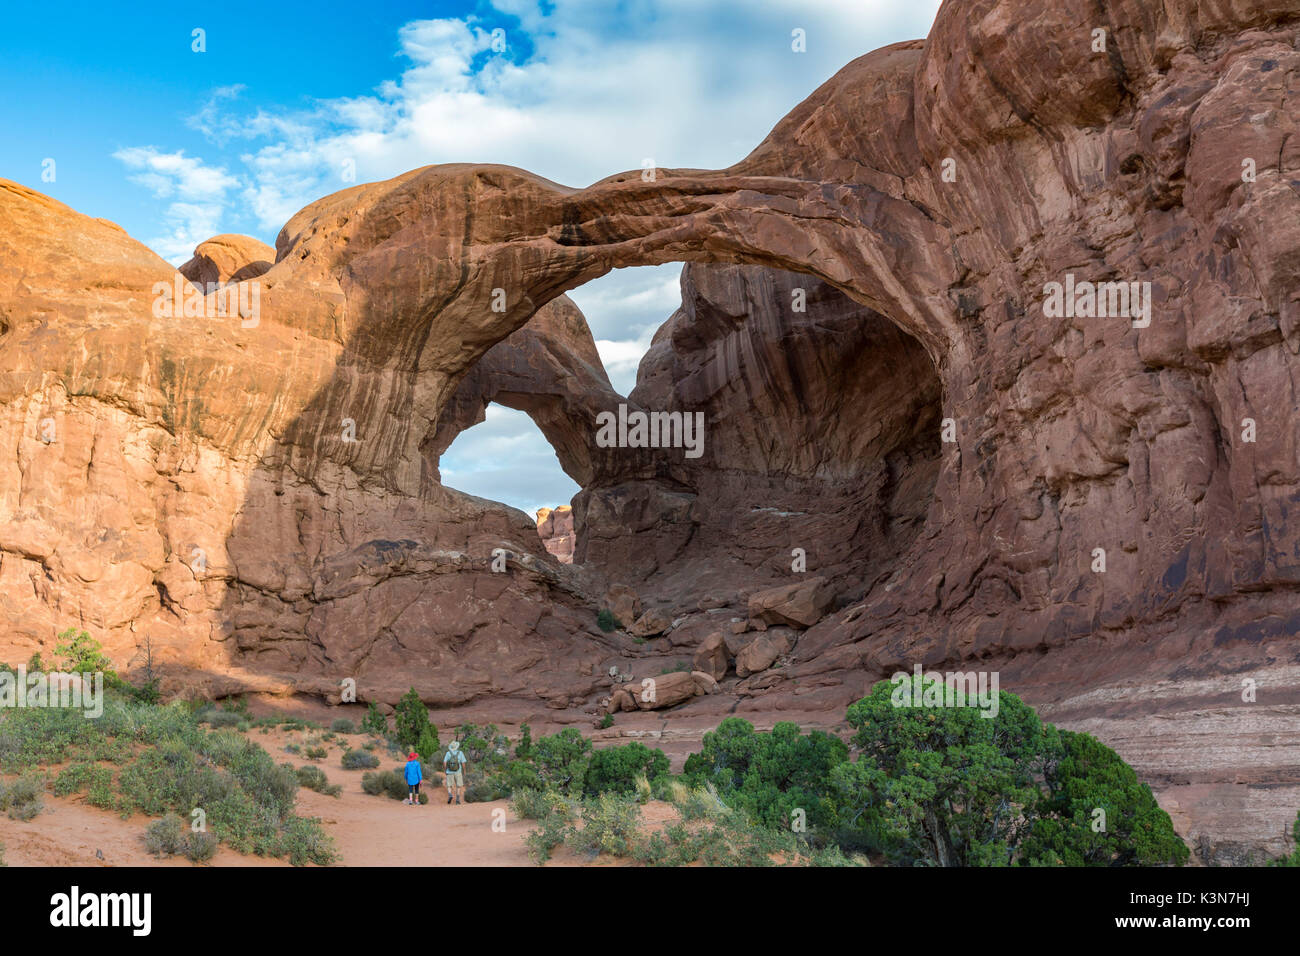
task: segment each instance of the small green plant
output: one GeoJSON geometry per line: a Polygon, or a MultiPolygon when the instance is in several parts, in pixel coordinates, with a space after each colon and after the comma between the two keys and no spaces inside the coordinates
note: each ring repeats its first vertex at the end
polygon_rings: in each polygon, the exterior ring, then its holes
{"type": "Polygon", "coordinates": [[[337,718],[331,723],[330,730],[335,733],[352,734],[356,732],[355,724],[350,719],[344,718],[337,718]]]}
{"type": "MultiPolygon", "coordinates": [[[[415,749],[427,729],[431,726],[428,715],[428,710],[416,689],[412,686],[400,700],[396,708],[394,719],[397,741],[401,747],[415,749]]],[[[437,738],[436,728],[433,728],[433,740],[437,738]]]]}
{"type": "Polygon", "coordinates": [[[39,651],[33,653],[27,662],[26,669],[29,673],[40,672],[45,672],[45,665],[43,662],[39,651]]]}
{"type": "Polygon", "coordinates": [[[36,775],[25,775],[7,785],[0,785],[0,809],[4,809],[10,818],[21,821],[32,820],[43,808],[44,781],[36,775]]]}
{"type": "Polygon", "coordinates": [[[367,712],[362,721],[360,729],[362,733],[383,737],[388,733],[387,719],[380,711],[376,703],[372,701],[368,706],[367,712]]]}
{"type": "Polygon", "coordinates": [[[520,819],[540,819],[547,811],[549,807],[550,792],[539,790],[526,789],[515,792],[512,796],[510,806],[515,815],[520,819]]]}
{"type": "Polygon", "coordinates": [[[603,632],[608,633],[616,629],[620,624],[608,608],[601,608],[597,615],[597,624],[603,632]]]}
{"type": "Polygon", "coordinates": [[[64,643],[56,644],[55,653],[60,656],[62,669],[66,672],[78,673],[99,672],[103,674],[106,681],[117,677],[111,661],[102,653],[102,645],[91,637],[87,631],[70,628],[58,635],[58,639],[64,643]]]}
{"type": "Polygon", "coordinates": [[[378,768],[380,762],[378,757],[364,750],[348,750],[342,756],[341,764],[343,768],[349,770],[378,768]]]}
{"type": "Polygon", "coordinates": [[[614,716],[610,713],[606,713],[602,718],[598,726],[601,729],[608,729],[614,725],[614,716]]]}
{"type": "Polygon", "coordinates": [[[620,857],[631,855],[636,841],[641,815],[640,806],[633,797],[607,792],[587,801],[582,808],[582,827],[571,831],[564,842],[575,850],[593,855],[604,853],[620,857]]]}
{"type": "Polygon", "coordinates": [[[436,728],[432,723],[427,722],[414,746],[415,751],[419,754],[423,761],[430,761],[440,752],[441,746],[436,728]]]}
{"type": "Polygon", "coordinates": [[[539,866],[549,860],[555,848],[564,843],[577,817],[576,807],[573,801],[554,791],[544,791],[541,796],[542,804],[538,809],[538,825],[526,835],[525,842],[530,856],[539,866]]]}
{"type": "Polygon", "coordinates": [[[364,773],[361,781],[362,791],[370,795],[385,795],[393,799],[405,799],[409,791],[403,775],[398,770],[368,772],[364,773]]]}
{"type": "Polygon", "coordinates": [[[181,851],[190,861],[197,863],[207,862],[215,856],[219,842],[215,835],[205,831],[192,831],[185,837],[181,851]]]}
{"type": "Polygon", "coordinates": [[[321,768],[311,765],[305,765],[297,769],[296,774],[299,783],[302,787],[331,796],[339,796],[342,789],[340,785],[331,785],[325,773],[321,768]]]}
{"type": "Polygon", "coordinates": [[[162,818],[152,822],[145,828],[144,841],[146,850],[155,857],[171,856],[183,851],[185,844],[184,822],[176,813],[170,813],[162,818]]]}
{"type": "Polygon", "coordinates": [[[325,758],[327,754],[326,748],[319,746],[309,746],[304,752],[304,756],[310,760],[321,760],[325,758]]]}

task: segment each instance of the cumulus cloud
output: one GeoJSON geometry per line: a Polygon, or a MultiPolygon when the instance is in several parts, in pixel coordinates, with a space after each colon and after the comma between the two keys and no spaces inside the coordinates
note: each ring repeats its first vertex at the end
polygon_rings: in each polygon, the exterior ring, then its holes
{"type": "Polygon", "coordinates": [[[500,163],[522,167],[558,182],[580,186],[651,160],[660,167],[724,167],[744,157],[788,110],[847,61],[887,42],[924,35],[939,5],[927,0],[904,7],[881,0],[776,0],[759,6],[734,0],[654,0],[614,5],[602,0],[557,0],[547,3],[495,0],[482,16],[415,21],[402,27],[396,39],[408,68],[370,94],[316,102],[310,109],[290,111],[261,107],[240,113],[242,94],[232,87],[217,91],[190,123],[219,144],[246,139],[252,148],[240,157],[249,176],[244,196],[263,231],[274,233],[301,206],[352,183],[387,178],[417,166],[445,162],[500,163]],[[495,49],[489,24],[518,19],[495,49]],[[791,33],[805,32],[807,53],[793,52],[791,33]]]}
{"type": "Polygon", "coordinates": [[[227,203],[227,194],[242,184],[223,168],[206,165],[201,159],[186,156],[183,150],[167,153],[149,146],[120,149],[113,155],[131,171],[128,179],[149,189],[156,198],[170,201],[164,213],[165,233],[147,241],[148,245],[169,261],[179,264],[189,259],[196,245],[219,231],[227,203]]]}
{"type": "Polygon", "coordinates": [[[534,517],[537,509],[568,503],[580,488],[560,468],[554,452],[538,428],[524,412],[493,404],[487,407],[485,421],[461,433],[442,456],[440,470],[443,484],[461,491],[509,504],[534,517]]]}

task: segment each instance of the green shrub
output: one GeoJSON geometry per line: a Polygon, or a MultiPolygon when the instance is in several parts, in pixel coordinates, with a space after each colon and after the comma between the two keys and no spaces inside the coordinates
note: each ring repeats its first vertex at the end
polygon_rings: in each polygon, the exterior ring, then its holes
{"type": "Polygon", "coordinates": [[[591,741],[584,737],[575,728],[567,728],[559,733],[539,738],[533,748],[533,765],[543,786],[565,793],[581,793],[592,748],[591,741]]]}
{"type": "Polygon", "coordinates": [[[550,793],[546,791],[525,789],[514,792],[511,798],[510,808],[519,819],[539,819],[546,813],[549,806],[550,793]]]}
{"type": "Polygon", "coordinates": [[[380,762],[378,757],[363,750],[348,750],[342,756],[341,763],[343,768],[348,770],[377,768],[380,762]]]}
{"type": "Polygon", "coordinates": [[[323,794],[337,797],[341,792],[341,786],[330,784],[325,773],[321,768],[311,765],[305,765],[297,769],[296,774],[300,786],[323,794]]]}
{"type": "Polygon", "coordinates": [[[361,783],[363,792],[372,795],[386,795],[394,799],[405,799],[409,792],[403,774],[397,771],[364,772],[361,783]]]}
{"type": "Polygon", "coordinates": [[[426,723],[420,734],[419,738],[415,744],[414,749],[425,762],[432,760],[439,754],[441,747],[437,731],[432,723],[426,723]]]}
{"type": "Polygon", "coordinates": [[[525,842],[530,856],[539,866],[549,860],[555,848],[563,843],[570,832],[577,817],[576,807],[572,801],[555,791],[546,791],[542,796],[543,804],[542,811],[538,817],[538,825],[525,836],[525,842]]]}
{"type": "Polygon", "coordinates": [[[211,833],[204,831],[191,831],[185,837],[180,851],[193,862],[198,863],[207,862],[215,856],[219,843],[218,839],[211,833]]]}
{"type": "Polygon", "coordinates": [[[388,732],[387,718],[381,713],[376,703],[372,701],[368,706],[367,712],[362,721],[360,729],[362,733],[375,735],[381,737],[386,736],[388,732]]]}
{"type": "Polygon", "coordinates": [[[485,779],[480,778],[466,786],[464,793],[464,799],[466,803],[483,803],[504,799],[510,796],[510,791],[504,788],[499,778],[494,777],[485,779]]]}
{"type": "Polygon", "coordinates": [[[866,831],[895,863],[950,866],[1029,865],[1182,865],[1188,854],[1166,813],[1158,808],[1148,788],[1114,752],[1087,735],[1062,732],[1042,720],[1017,696],[1001,691],[996,710],[971,707],[920,707],[900,702],[943,687],[927,674],[924,687],[910,688],[897,681],[881,681],[846,713],[861,755],[857,761],[841,763],[832,773],[839,818],[857,831],[866,831]],[[1097,810],[1105,812],[1106,829],[1095,831],[1091,827],[1097,810]]]}
{"type": "Polygon", "coordinates": [[[184,821],[176,814],[170,813],[160,819],[154,821],[146,827],[144,837],[145,849],[155,857],[169,856],[182,852],[185,845],[184,821]]]}
{"type": "Polygon", "coordinates": [[[633,799],[620,793],[606,792],[585,802],[582,811],[582,827],[570,832],[565,842],[575,850],[593,855],[604,853],[620,857],[630,855],[636,842],[641,816],[640,805],[633,799]]]}
{"type": "Polygon", "coordinates": [[[756,732],[752,724],[740,718],[727,718],[702,738],[702,751],[687,758],[683,776],[692,784],[712,784],[725,802],[745,812],[755,823],[768,828],[789,829],[793,819],[803,819],[809,827],[830,827],[836,819],[830,776],[833,769],[847,760],[848,748],[837,738],[816,730],[804,736],[797,725],[789,722],[778,722],[769,733],[756,732]]]}
{"type": "Polygon", "coordinates": [[[356,727],[352,720],[345,718],[336,718],[331,724],[330,728],[332,732],[346,734],[352,734],[356,732],[356,727]]]}
{"type": "Polygon", "coordinates": [[[1045,791],[1034,811],[1033,826],[1021,845],[1017,856],[1022,864],[1082,866],[1153,865],[1182,865],[1188,858],[1190,850],[1174,830],[1169,815],[1159,807],[1148,786],[1138,780],[1135,772],[1111,749],[1089,735],[1059,730],[1060,758],[1047,761],[1044,778],[1045,791]]]}
{"type": "MultiPolygon", "coordinates": [[[[67,762],[53,783],[63,796],[85,790],[87,803],[128,816],[137,812],[160,818],[170,812],[188,815],[195,807],[205,809],[210,832],[237,852],[277,856],[285,826],[300,827],[293,812],[299,783],[292,765],[277,765],[269,753],[245,737],[230,730],[207,730],[198,722],[210,709],[180,702],[158,707],[140,702],[130,695],[109,693],[101,718],[87,721],[78,708],[31,708],[0,713],[0,768],[26,768],[67,762]],[[114,760],[121,769],[95,764],[95,760],[114,760]]],[[[7,802],[14,802],[10,787],[4,788],[7,802]]]]}
{"type": "Polygon", "coordinates": [[[30,774],[21,777],[6,785],[0,783],[0,809],[4,809],[10,818],[21,821],[27,821],[39,814],[43,807],[44,782],[40,777],[30,774]]]}
{"type": "Polygon", "coordinates": [[[62,770],[55,779],[52,790],[58,796],[65,796],[85,791],[94,787],[107,785],[111,787],[113,776],[112,769],[87,762],[79,762],[70,765],[62,770]]]}
{"type": "Polygon", "coordinates": [[[277,855],[287,856],[292,865],[300,866],[312,863],[322,866],[328,866],[338,861],[338,856],[332,840],[324,830],[319,818],[294,817],[287,821],[281,832],[277,855]]]}
{"type": "Polygon", "coordinates": [[[461,750],[465,757],[480,773],[487,774],[495,772],[506,765],[510,759],[508,738],[499,732],[495,724],[479,725],[467,723],[457,727],[456,734],[461,750]]]}
{"type": "Polygon", "coordinates": [[[91,637],[87,631],[69,628],[59,634],[57,639],[64,643],[56,644],[55,652],[61,657],[61,667],[63,671],[76,673],[99,672],[103,674],[106,683],[112,683],[117,675],[110,660],[102,652],[102,645],[91,637]]]}
{"type": "Polygon", "coordinates": [[[619,623],[611,611],[607,608],[601,608],[597,615],[597,624],[603,632],[609,633],[616,629],[619,625],[619,623]]]}
{"type": "Polygon", "coordinates": [[[1291,853],[1270,861],[1270,866],[1289,867],[1300,867],[1300,812],[1292,826],[1292,838],[1293,848],[1291,853]]]}
{"type": "Polygon", "coordinates": [[[604,793],[630,794],[636,791],[636,777],[641,776],[648,780],[667,774],[669,767],[668,759],[661,750],[649,748],[637,741],[626,745],[597,749],[591,754],[585,771],[583,789],[586,796],[595,796],[604,793]]]}
{"type": "Polygon", "coordinates": [[[514,751],[515,757],[522,760],[527,760],[531,758],[533,744],[530,725],[526,722],[520,724],[520,737],[519,742],[514,751]]]}
{"type": "Polygon", "coordinates": [[[319,746],[310,746],[302,753],[308,760],[322,760],[327,756],[327,752],[326,748],[319,746]]]}
{"type": "MultiPolygon", "coordinates": [[[[397,744],[409,750],[417,749],[417,745],[430,725],[428,710],[417,691],[412,686],[400,700],[396,708],[394,720],[397,744]]],[[[434,740],[437,735],[436,728],[433,728],[434,740]]]]}
{"type": "Polygon", "coordinates": [[[205,716],[205,722],[209,724],[213,729],[220,729],[236,727],[245,722],[243,717],[237,713],[229,711],[214,711],[205,716]]]}
{"type": "Polygon", "coordinates": [[[608,729],[614,725],[614,716],[610,713],[605,713],[598,725],[599,729],[608,729]]]}

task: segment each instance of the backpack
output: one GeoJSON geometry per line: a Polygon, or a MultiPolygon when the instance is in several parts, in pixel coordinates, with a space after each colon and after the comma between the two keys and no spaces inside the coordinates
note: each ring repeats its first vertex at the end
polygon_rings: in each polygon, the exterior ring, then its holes
{"type": "Polygon", "coordinates": [[[459,751],[454,752],[449,750],[446,756],[446,761],[450,772],[459,772],[463,764],[463,754],[459,751]],[[452,761],[455,761],[455,766],[451,766],[452,761]]]}

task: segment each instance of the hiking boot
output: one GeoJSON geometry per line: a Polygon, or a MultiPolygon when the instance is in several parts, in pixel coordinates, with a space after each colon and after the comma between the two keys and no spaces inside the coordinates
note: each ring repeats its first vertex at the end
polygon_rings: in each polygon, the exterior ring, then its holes
{"type": "Polygon", "coordinates": [[[457,805],[461,805],[461,800],[459,796],[457,796],[455,801],[457,805]]]}
{"type": "Polygon", "coordinates": [[[450,805],[453,801],[453,797],[449,794],[447,802],[450,805]]]}

